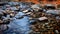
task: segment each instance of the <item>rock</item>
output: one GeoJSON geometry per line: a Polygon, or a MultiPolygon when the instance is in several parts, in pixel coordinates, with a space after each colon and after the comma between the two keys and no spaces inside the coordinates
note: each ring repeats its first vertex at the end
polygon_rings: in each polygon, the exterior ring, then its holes
{"type": "Polygon", "coordinates": [[[60,19],[60,17],[58,16],[56,16],[56,19],[60,19]]]}
{"type": "Polygon", "coordinates": [[[25,13],[29,11],[27,10],[22,11],[25,13]]]}
{"type": "Polygon", "coordinates": [[[46,9],[46,8],[49,9],[56,9],[54,5],[52,4],[47,4],[43,7],[46,9]]]}
{"type": "Polygon", "coordinates": [[[4,21],[0,20],[0,24],[4,23],[2,22],[4,21]]]}
{"type": "Polygon", "coordinates": [[[13,16],[15,15],[11,13],[10,16],[14,17],[13,16]]]}
{"type": "Polygon", "coordinates": [[[3,16],[7,17],[7,13],[3,12],[3,16]]]}
{"type": "Polygon", "coordinates": [[[59,34],[59,31],[57,30],[55,30],[56,34],[59,34]]]}
{"type": "Polygon", "coordinates": [[[33,25],[37,23],[35,20],[31,20],[29,21],[31,25],[33,25]]]}
{"type": "Polygon", "coordinates": [[[38,10],[41,6],[38,4],[34,4],[36,5],[32,5],[31,8],[38,8],[38,10]]]}
{"type": "Polygon", "coordinates": [[[45,13],[55,15],[59,15],[60,14],[60,10],[49,10],[45,13]]]}
{"type": "Polygon", "coordinates": [[[31,23],[35,22],[35,20],[30,20],[31,23]]]}
{"type": "Polygon", "coordinates": [[[8,4],[12,6],[19,5],[19,3],[17,2],[9,2],[8,4]]]}
{"type": "Polygon", "coordinates": [[[45,23],[45,25],[48,25],[50,23],[45,23]]]}
{"type": "Polygon", "coordinates": [[[0,12],[0,20],[2,18],[3,14],[4,13],[0,12]]]}
{"type": "Polygon", "coordinates": [[[37,19],[38,21],[44,23],[48,22],[48,18],[46,17],[41,17],[37,19]]]}
{"type": "Polygon", "coordinates": [[[38,4],[34,4],[36,5],[32,5],[31,8],[36,11],[39,11],[37,10],[42,9],[40,5],[38,4]]]}
{"type": "Polygon", "coordinates": [[[32,12],[34,10],[31,8],[26,9],[30,11],[28,12],[32,12]]]}
{"type": "Polygon", "coordinates": [[[20,10],[15,7],[11,7],[11,10],[15,11],[13,10],[20,10]]]}
{"type": "Polygon", "coordinates": [[[48,19],[47,17],[42,17],[38,18],[38,20],[42,21],[48,19]]]}
{"type": "Polygon", "coordinates": [[[3,19],[3,24],[9,24],[10,23],[10,19],[6,18],[7,19],[3,19]]]}
{"type": "Polygon", "coordinates": [[[0,12],[4,12],[4,10],[0,9],[0,12]]]}
{"type": "Polygon", "coordinates": [[[26,14],[22,12],[18,12],[15,16],[16,17],[22,16],[26,15],[26,14]]]}
{"type": "Polygon", "coordinates": [[[8,26],[6,25],[1,25],[0,28],[0,30],[4,31],[8,30],[8,26]]]}
{"type": "Polygon", "coordinates": [[[17,17],[19,18],[15,18],[18,19],[22,19],[24,17],[22,16],[17,17]]]}
{"type": "Polygon", "coordinates": [[[6,12],[4,13],[10,14],[12,12],[9,10],[5,10],[6,12]]]}
{"type": "Polygon", "coordinates": [[[29,13],[25,13],[28,15],[29,15],[33,12],[27,12],[29,13]]]}
{"type": "Polygon", "coordinates": [[[31,20],[34,18],[29,18],[31,20]]]}
{"type": "Polygon", "coordinates": [[[5,5],[6,8],[7,6],[7,8],[12,6],[8,5],[5,5]]]}

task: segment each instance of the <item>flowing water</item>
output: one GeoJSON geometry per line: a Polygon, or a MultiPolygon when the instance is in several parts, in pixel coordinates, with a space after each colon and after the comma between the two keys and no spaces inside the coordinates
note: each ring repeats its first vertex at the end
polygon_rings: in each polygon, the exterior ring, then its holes
{"type": "Polygon", "coordinates": [[[29,28],[30,22],[29,17],[27,16],[23,16],[24,14],[23,12],[19,12],[13,19],[9,25],[8,23],[9,29],[4,32],[4,34],[28,34],[28,31],[30,31],[30,26],[29,28]],[[15,18],[20,16],[22,16],[24,17],[20,19],[17,19],[15,18]]]}

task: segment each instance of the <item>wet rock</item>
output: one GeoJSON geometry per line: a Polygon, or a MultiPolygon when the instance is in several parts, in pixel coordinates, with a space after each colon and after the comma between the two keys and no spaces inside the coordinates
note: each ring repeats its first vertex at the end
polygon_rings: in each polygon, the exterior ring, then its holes
{"type": "Polygon", "coordinates": [[[55,30],[56,34],[59,34],[59,31],[57,30],[55,30]]]}
{"type": "Polygon", "coordinates": [[[38,22],[39,21],[43,23],[48,22],[48,18],[46,17],[42,17],[38,18],[38,22]]]}
{"type": "Polygon", "coordinates": [[[30,23],[32,25],[36,24],[37,22],[35,20],[31,20],[30,23]]]}
{"type": "Polygon", "coordinates": [[[50,23],[45,23],[45,25],[48,25],[50,23]]]}
{"type": "Polygon", "coordinates": [[[34,4],[36,5],[32,5],[31,8],[36,11],[38,11],[40,9],[41,10],[42,9],[40,5],[41,4],[34,4]]]}
{"type": "Polygon", "coordinates": [[[0,20],[2,18],[3,14],[4,13],[0,12],[0,20]]]}
{"type": "Polygon", "coordinates": [[[29,13],[25,13],[28,15],[29,15],[33,12],[27,12],[29,13]]]}
{"type": "Polygon", "coordinates": [[[3,24],[3,22],[4,21],[0,20],[0,24],[3,24]]]}
{"type": "Polygon", "coordinates": [[[10,23],[10,19],[3,19],[3,24],[9,24],[10,23]]]}
{"type": "Polygon", "coordinates": [[[11,7],[11,10],[15,11],[13,10],[20,10],[15,7],[11,7]]]}
{"type": "Polygon", "coordinates": [[[32,5],[31,8],[40,8],[41,7],[40,4],[34,4],[36,5],[32,5]]]}
{"type": "Polygon", "coordinates": [[[25,16],[18,16],[20,17],[16,18],[17,19],[21,19],[25,16]]]}
{"type": "Polygon", "coordinates": [[[7,13],[5,12],[3,12],[3,16],[7,17],[7,13]]]}
{"type": "Polygon", "coordinates": [[[48,10],[49,9],[56,9],[54,5],[50,4],[47,4],[43,7],[48,10]]]}
{"type": "Polygon", "coordinates": [[[58,16],[60,13],[60,11],[58,10],[49,10],[45,13],[54,15],[58,16]]]}
{"type": "Polygon", "coordinates": [[[16,17],[22,16],[26,15],[26,14],[22,12],[18,12],[15,16],[16,17]]]}
{"type": "Polygon", "coordinates": [[[11,18],[15,16],[16,15],[11,13],[10,16],[11,18]]]}
{"type": "Polygon", "coordinates": [[[5,12],[5,13],[10,14],[11,12],[11,11],[6,9],[5,12]]]}
{"type": "Polygon", "coordinates": [[[29,11],[27,10],[22,11],[25,13],[29,11]]]}
{"type": "Polygon", "coordinates": [[[33,12],[33,8],[29,8],[26,10],[30,10],[27,12],[33,12]]]}
{"type": "Polygon", "coordinates": [[[8,30],[8,29],[7,25],[0,25],[0,30],[3,31],[8,30]]]}
{"type": "Polygon", "coordinates": [[[42,21],[48,19],[47,17],[42,17],[38,18],[38,20],[42,21]]]}
{"type": "Polygon", "coordinates": [[[34,18],[30,17],[29,19],[32,20],[34,18]]]}
{"type": "Polygon", "coordinates": [[[19,5],[19,3],[17,2],[9,2],[8,4],[12,6],[17,5],[19,5]]]}
{"type": "Polygon", "coordinates": [[[12,6],[8,4],[7,4],[2,7],[6,8],[10,8],[12,6]]]}
{"type": "Polygon", "coordinates": [[[56,19],[60,19],[60,17],[58,16],[56,16],[56,19]]]}

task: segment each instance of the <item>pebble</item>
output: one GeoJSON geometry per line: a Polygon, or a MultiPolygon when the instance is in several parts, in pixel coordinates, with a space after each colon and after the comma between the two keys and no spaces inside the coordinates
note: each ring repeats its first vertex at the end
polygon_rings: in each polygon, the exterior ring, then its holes
{"type": "Polygon", "coordinates": [[[29,11],[27,10],[22,11],[25,13],[29,11]]]}
{"type": "Polygon", "coordinates": [[[47,17],[42,17],[38,18],[38,20],[42,21],[48,19],[47,17]]]}

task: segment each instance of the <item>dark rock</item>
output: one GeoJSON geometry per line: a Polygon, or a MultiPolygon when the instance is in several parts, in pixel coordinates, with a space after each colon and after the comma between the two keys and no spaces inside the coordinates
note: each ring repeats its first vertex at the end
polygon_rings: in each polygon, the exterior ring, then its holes
{"type": "Polygon", "coordinates": [[[3,20],[3,24],[9,24],[10,23],[10,19],[5,19],[7,20],[3,20]]]}

